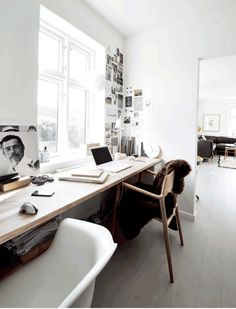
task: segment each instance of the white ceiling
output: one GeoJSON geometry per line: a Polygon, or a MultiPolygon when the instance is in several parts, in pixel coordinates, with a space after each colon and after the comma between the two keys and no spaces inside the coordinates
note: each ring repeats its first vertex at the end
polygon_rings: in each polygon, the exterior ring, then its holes
{"type": "MultiPolygon", "coordinates": [[[[182,18],[183,13],[186,17],[185,10],[183,12],[183,7],[186,9],[189,3],[193,1],[189,0],[83,0],[98,13],[107,21],[117,29],[123,36],[127,36],[146,30],[155,26],[161,25],[172,19],[182,18]]],[[[201,2],[204,0],[196,0],[201,2]]]]}
{"type": "MultiPolygon", "coordinates": [[[[125,37],[144,31],[153,27],[157,27],[178,20],[185,20],[188,24],[193,23],[199,24],[203,19],[208,20],[209,14],[215,17],[217,22],[219,18],[224,18],[230,10],[234,13],[235,4],[235,0],[149,0],[83,0],[110,24],[120,32],[125,37]]],[[[236,99],[236,56],[207,60],[200,61],[200,81],[199,86],[201,99],[236,99]]]]}
{"type": "Polygon", "coordinates": [[[176,20],[184,20],[188,23],[199,23],[203,19],[208,20],[210,13],[214,18],[219,19],[230,11],[233,13],[235,6],[235,0],[84,0],[85,2],[125,37],[138,33],[151,28],[161,26],[167,23],[170,23],[176,20]]]}

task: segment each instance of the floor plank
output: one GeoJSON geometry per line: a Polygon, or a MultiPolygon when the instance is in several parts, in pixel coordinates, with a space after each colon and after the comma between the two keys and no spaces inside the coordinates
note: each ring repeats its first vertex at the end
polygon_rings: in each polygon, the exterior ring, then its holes
{"type": "Polygon", "coordinates": [[[236,170],[217,167],[217,157],[209,162],[205,162],[198,167],[197,193],[201,199],[197,203],[197,218],[195,223],[182,218],[183,231],[185,246],[181,248],[177,232],[170,231],[170,237],[175,281],[174,285],[169,283],[168,271],[162,235],[162,226],[153,220],[144,227],[139,236],[119,247],[107,266],[97,278],[93,302],[93,307],[218,307],[236,307],[236,243],[235,239],[236,231],[236,170]]]}

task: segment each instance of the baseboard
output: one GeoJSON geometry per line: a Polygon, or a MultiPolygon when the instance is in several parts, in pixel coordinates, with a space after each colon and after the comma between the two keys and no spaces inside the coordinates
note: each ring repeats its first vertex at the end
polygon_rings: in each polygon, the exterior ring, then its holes
{"type": "Polygon", "coordinates": [[[193,213],[195,214],[191,214],[187,212],[180,210],[179,209],[180,216],[189,220],[194,221],[195,221],[196,217],[196,212],[193,213]]]}

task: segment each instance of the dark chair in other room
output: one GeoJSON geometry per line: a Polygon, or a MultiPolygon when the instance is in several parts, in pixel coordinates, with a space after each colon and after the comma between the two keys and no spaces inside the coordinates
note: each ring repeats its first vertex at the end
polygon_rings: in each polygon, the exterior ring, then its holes
{"type": "Polygon", "coordinates": [[[200,139],[198,141],[197,151],[197,155],[204,159],[209,159],[213,158],[213,155],[214,145],[212,140],[208,140],[200,139]]]}

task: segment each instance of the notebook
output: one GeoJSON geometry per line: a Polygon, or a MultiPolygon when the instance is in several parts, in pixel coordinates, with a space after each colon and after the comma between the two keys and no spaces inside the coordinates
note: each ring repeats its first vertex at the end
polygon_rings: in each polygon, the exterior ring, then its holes
{"type": "Polygon", "coordinates": [[[128,163],[125,163],[117,161],[113,161],[112,157],[109,150],[107,146],[103,146],[105,147],[92,148],[91,151],[93,158],[98,168],[101,169],[112,172],[119,172],[133,166],[128,163]]]}
{"type": "Polygon", "coordinates": [[[74,171],[72,174],[72,176],[91,177],[100,177],[103,172],[102,170],[98,169],[90,169],[80,168],[75,170],[74,171]]]}
{"type": "Polygon", "coordinates": [[[60,176],[58,179],[62,181],[70,181],[77,182],[94,183],[101,184],[105,182],[105,181],[109,175],[109,173],[103,172],[101,176],[99,177],[94,177],[88,176],[90,177],[80,176],[70,176],[72,175],[65,176],[60,176]]]}

